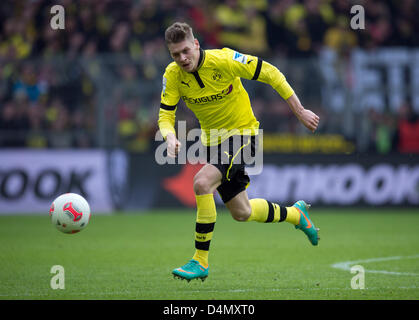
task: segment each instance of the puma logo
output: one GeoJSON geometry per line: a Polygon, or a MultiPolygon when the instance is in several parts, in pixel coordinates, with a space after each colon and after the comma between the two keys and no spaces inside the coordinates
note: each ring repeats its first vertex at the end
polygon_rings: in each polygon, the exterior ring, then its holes
{"type": "Polygon", "coordinates": [[[186,82],[182,81],[181,80],[181,84],[188,86],[190,88],[189,82],[191,81],[186,82]]]}

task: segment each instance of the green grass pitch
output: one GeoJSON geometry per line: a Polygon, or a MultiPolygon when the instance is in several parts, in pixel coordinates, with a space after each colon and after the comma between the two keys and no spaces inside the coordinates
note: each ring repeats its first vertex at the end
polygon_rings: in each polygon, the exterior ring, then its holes
{"type": "Polygon", "coordinates": [[[419,299],[419,213],[412,209],[367,210],[363,209],[320,209],[312,208],[309,215],[320,230],[320,246],[313,247],[302,232],[287,223],[266,224],[254,222],[244,223],[234,221],[226,211],[219,210],[210,252],[210,275],[204,283],[199,280],[189,282],[172,279],[171,270],[184,264],[190,259],[194,251],[195,212],[191,210],[164,210],[140,213],[119,213],[109,216],[93,215],[88,227],[80,233],[72,235],[62,234],[51,225],[48,214],[36,216],[0,216],[0,299],[119,299],[158,300],[199,299],[233,300],[332,299],[419,299]],[[365,268],[365,290],[351,289],[351,278],[357,275],[351,273],[350,268],[355,263],[365,268]],[[55,265],[62,265],[65,271],[65,289],[52,289],[50,284],[52,276],[51,267],[55,265]],[[347,269],[332,268],[335,263],[346,265],[347,269]]]}

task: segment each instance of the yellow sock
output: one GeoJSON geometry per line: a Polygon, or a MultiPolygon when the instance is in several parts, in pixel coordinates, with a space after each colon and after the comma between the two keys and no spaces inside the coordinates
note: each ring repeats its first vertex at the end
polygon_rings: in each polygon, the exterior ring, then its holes
{"type": "Polygon", "coordinates": [[[269,210],[269,209],[267,201],[263,199],[252,199],[249,201],[252,209],[251,214],[247,221],[251,221],[266,222],[269,210]]]}
{"type": "Polygon", "coordinates": [[[287,215],[285,221],[289,222],[295,225],[296,225],[299,223],[300,219],[300,214],[297,208],[293,207],[286,207],[287,211],[287,215]]]}
{"type": "Polygon", "coordinates": [[[208,259],[209,251],[207,250],[201,250],[197,249],[196,248],[195,253],[192,259],[197,260],[200,264],[206,268],[208,267],[208,259]]]}
{"type": "Polygon", "coordinates": [[[210,244],[212,237],[215,224],[216,220],[216,208],[214,199],[213,194],[207,194],[203,195],[196,195],[197,211],[196,225],[195,234],[195,246],[196,250],[193,259],[197,260],[200,264],[207,268],[208,264],[208,256],[210,244]]]}
{"type": "Polygon", "coordinates": [[[251,214],[247,221],[268,222],[266,223],[273,222],[280,222],[285,219],[286,211],[284,207],[282,207],[275,203],[273,203],[264,199],[257,198],[250,200],[250,204],[252,209],[251,214]]]}
{"type": "Polygon", "coordinates": [[[296,207],[283,207],[275,203],[262,199],[256,198],[258,199],[251,199],[250,204],[252,209],[251,214],[247,221],[268,222],[280,222],[285,221],[297,225],[300,219],[300,214],[296,207]]]}

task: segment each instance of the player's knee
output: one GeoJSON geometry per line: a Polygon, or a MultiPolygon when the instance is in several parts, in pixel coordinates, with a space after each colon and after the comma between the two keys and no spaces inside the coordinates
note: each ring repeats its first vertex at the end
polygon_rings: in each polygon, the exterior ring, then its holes
{"type": "Polygon", "coordinates": [[[232,216],[234,220],[241,222],[243,222],[247,221],[251,214],[251,208],[242,208],[238,209],[235,209],[231,211],[232,216]]]}
{"type": "Polygon", "coordinates": [[[211,193],[211,186],[208,180],[204,175],[196,175],[194,178],[193,185],[194,192],[198,195],[207,194],[211,193]]]}

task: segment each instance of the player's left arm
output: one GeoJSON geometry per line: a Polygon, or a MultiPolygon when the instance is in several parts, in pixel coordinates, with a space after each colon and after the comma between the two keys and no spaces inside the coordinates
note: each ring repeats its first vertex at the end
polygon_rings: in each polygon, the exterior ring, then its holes
{"type": "Polygon", "coordinates": [[[310,110],[304,108],[301,103],[296,94],[294,93],[286,100],[289,106],[295,115],[303,125],[311,131],[313,132],[317,129],[319,122],[319,118],[315,113],[310,110]]]}
{"type": "Polygon", "coordinates": [[[230,49],[224,48],[226,54],[227,52],[230,69],[237,76],[250,80],[256,80],[268,84],[273,87],[288,104],[295,115],[303,125],[313,132],[316,130],[319,122],[319,117],[312,111],[304,108],[294,91],[287,81],[285,77],[279,69],[271,64],[257,57],[241,54],[230,49]]]}

